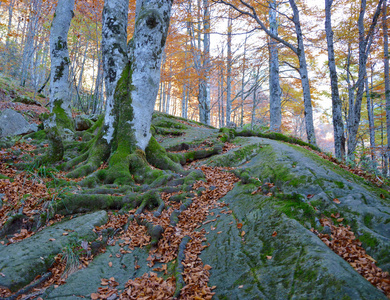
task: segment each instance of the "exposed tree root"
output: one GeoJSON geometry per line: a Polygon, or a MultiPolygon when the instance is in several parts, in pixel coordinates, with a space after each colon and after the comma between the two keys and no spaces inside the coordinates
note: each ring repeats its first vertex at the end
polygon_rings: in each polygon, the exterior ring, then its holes
{"type": "Polygon", "coordinates": [[[185,285],[185,282],[183,278],[184,266],[182,263],[183,262],[185,258],[185,254],[184,252],[188,243],[191,239],[189,236],[184,236],[179,246],[179,250],[177,258],[176,268],[175,268],[176,288],[173,296],[175,300],[179,297],[182,289],[185,285]]]}
{"type": "MultiPolygon", "coordinates": [[[[10,297],[3,299],[6,300],[14,300],[18,298],[18,297],[22,295],[26,295],[28,293],[33,289],[39,286],[40,285],[52,276],[52,272],[47,272],[34,282],[21,289],[10,297]]],[[[35,294],[34,296],[36,296],[35,294]]],[[[24,299],[26,299],[25,297],[24,299]]]]}
{"type": "Polygon", "coordinates": [[[66,215],[77,213],[83,213],[101,209],[120,209],[126,206],[130,209],[138,206],[141,202],[140,195],[135,194],[123,196],[115,196],[103,194],[66,194],[62,199],[58,200],[52,204],[52,208],[55,214],[59,214],[66,215]]]}
{"type": "Polygon", "coordinates": [[[210,157],[221,153],[223,149],[223,144],[217,144],[212,147],[204,149],[201,149],[190,151],[183,153],[170,153],[168,154],[172,159],[177,161],[181,163],[180,164],[184,165],[193,161],[210,157]]]}

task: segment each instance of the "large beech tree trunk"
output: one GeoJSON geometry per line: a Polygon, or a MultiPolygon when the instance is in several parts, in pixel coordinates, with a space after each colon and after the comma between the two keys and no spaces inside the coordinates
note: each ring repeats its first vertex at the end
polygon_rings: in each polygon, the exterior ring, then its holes
{"type": "Polygon", "coordinates": [[[331,25],[331,8],[333,0],[325,0],[325,7],[326,16],[325,25],[326,35],[328,50],[328,63],[330,74],[331,85],[332,103],[333,126],[334,128],[334,140],[335,154],[338,159],[343,159],[345,154],[345,146],[344,129],[342,117],[342,105],[339,94],[338,85],[338,80],[336,68],[334,51],[333,40],[333,33],[331,25]]]}
{"type": "Polygon", "coordinates": [[[50,111],[55,114],[56,122],[58,127],[63,128],[73,129],[73,124],[71,121],[72,116],[70,107],[71,103],[71,100],[69,96],[69,83],[68,79],[69,75],[69,66],[70,62],[68,48],[67,38],[70,25],[73,16],[74,0],[59,0],[56,9],[55,15],[52,23],[50,35],[51,70],[50,87],[50,111]]]}
{"type": "Polygon", "coordinates": [[[114,103],[114,90],[125,66],[128,60],[127,49],[127,30],[128,10],[129,0],[106,0],[104,4],[103,17],[102,40],[102,52],[104,76],[106,91],[106,110],[104,123],[106,127],[106,134],[104,137],[110,144],[114,131],[114,123],[115,115],[113,111],[114,103]]]}
{"type": "MultiPolygon", "coordinates": [[[[141,183],[145,178],[157,176],[155,171],[150,168],[149,163],[161,169],[182,170],[181,166],[169,159],[165,151],[151,135],[151,121],[159,86],[161,61],[168,32],[172,0],[141,0],[136,3],[135,31],[132,39],[128,45],[128,60],[123,70],[116,86],[113,98],[113,106],[110,113],[105,115],[105,120],[100,120],[103,124],[90,147],[88,152],[66,163],[65,169],[69,169],[81,162],[85,162],[67,175],[72,178],[92,174],[83,180],[83,185],[92,186],[98,181],[120,184],[129,184],[135,180],[141,183]],[[108,161],[109,166],[107,170],[95,172],[103,161],[108,161]]],[[[110,10],[111,16],[106,9],[106,19],[114,19],[118,10],[110,10]]],[[[106,45],[107,49],[115,49],[116,38],[106,40],[113,45],[106,45]]],[[[122,22],[127,22],[126,18],[122,18],[122,22]]],[[[126,28],[123,23],[120,28],[126,28]]]]}

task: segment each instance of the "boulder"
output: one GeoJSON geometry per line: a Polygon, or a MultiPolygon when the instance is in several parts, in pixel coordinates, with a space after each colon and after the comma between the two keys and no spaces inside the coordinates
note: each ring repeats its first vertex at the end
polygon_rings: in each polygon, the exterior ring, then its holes
{"type": "Polygon", "coordinates": [[[37,124],[29,124],[23,116],[23,115],[11,109],[5,109],[0,115],[0,138],[9,136],[13,136],[35,132],[39,129],[37,124]]]}
{"type": "Polygon", "coordinates": [[[32,236],[17,243],[0,248],[0,268],[2,275],[0,278],[0,287],[7,288],[13,293],[33,281],[36,276],[44,274],[53,263],[56,255],[61,252],[63,248],[75,241],[91,241],[97,238],[97,234],[93,232],[94,226],[100,226],[107,222],[107,214],[104,210],[71,219],[46,228],[32,236]]]}
{"type": "Polygon", "coordinates": [[[93,123],[90,119],[85,116],[81,115],[77,115],[75,118],[75,127],[76,131],[83,131],[89,129],[93,124],[93,123]]]}

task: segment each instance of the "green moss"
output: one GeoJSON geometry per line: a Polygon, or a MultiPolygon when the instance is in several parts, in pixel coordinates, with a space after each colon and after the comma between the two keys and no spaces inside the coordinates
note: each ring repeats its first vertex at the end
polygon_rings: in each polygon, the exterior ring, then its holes
{"type": "Polygon", "coordinates": [[[174,120],[161,119],[154,121],[154,126],[158,127],[162,127],[170,129],[174,128],[179,129],[188,129],[188,126],[182,123],[173,121],[174,120]]]}
{"type": "Polygon", "coordinates": [[[372,221],[374,216],[370,213],[368,213],[364,215],[363,220],[365,225],[370,228],[371,226],[372,228],[372,221]]]}
{"type": "Polygon", "coordinates": [[[161,169],[175,171],[173,172],[178,172],[182,171],[182,169],[181,165],[176,162],[172,161],[172,159],[168,155],[166,151],[157,141],[154,137],[151,137],[151,138],[145,151],[147,161],[153,165],[154,166],[161,169]]]}
{"type": "Polygon", "coordinates": [[[376,247],[378,243],[375,237],[373,237],[370,233],[366,232],[364,232],[364,234],[360,236],[359,235],[359,240],[363,243],[363,247],[365,248],[370,247],[370,248],[374,248],[376,247]]]}
{"type": "Polygon", "coordinates": [[[229,152],[210,159],[209,165],[216,166],[222,166],[227,167],[240,165],[248,161],[255,156],[262,150],[263,146],[259,144],[251,144],[246,146],[235,149],[229,152]]]}
{"type": "Polygon", "coordinates": [[[298,194],[280,194],[275,197],[274,203],[276,204],[276,208],[281,212],[288,216],[288,217],[296,220],[306,227],[305,223],[309,222],[314,227],[315,223],[316,212],[312,205],[309,204],[304,201],[302,196],[298,194]]]}

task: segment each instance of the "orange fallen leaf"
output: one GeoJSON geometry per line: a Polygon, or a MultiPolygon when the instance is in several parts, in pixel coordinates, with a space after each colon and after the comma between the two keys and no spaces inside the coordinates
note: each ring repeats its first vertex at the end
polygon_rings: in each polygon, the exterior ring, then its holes
{"type": "Polygon", "coordinates": [[[312,194],[308,194],[307,197],[307,199],[310,199],[314,197],[314,195],[312,194]]]}
{"type": "Polygon", "coordinates": [[[70,233],[67,232],[62,233],[63,236],[66,236],[70,233]]]}
{"type": "Polygon", "coordinates": [[[238,223],[237,226],[238,229],[241,229],[243,225],[242,223],[238,223]]]}
{"type": "Polygon", "coordinates": [[[223,233],[221,232],[223,231],[219,231],[219,232],[216,233],[218,234],[223,233]]]}
{"type": "Polygon", "coordinates": [[[266,256],[267,259],[270,260],[272,259],[272,256],[266,256]]]}
{"type": "Polygon", "coordinates": [[[204,268],[205,270],[209,270],[213,268],[209,265],[205,265],[204,268]]]}
{"type": "Polygon", "coordinates": [[[242,231],[241,234],[242,237],[246,234],[245,231],[242,231]]]}
{"type": "Polygon", "coordinates": [[[99,294],[97,293],[91,293],[90,297],[91,297],[92,300],[96,300],[99,299],[99,294]]]}
{"type": "Polygon", "coordinates": [[[338,198],[334,198],[333,201],[334,203],[339,204],[341,203],[339,199],[338,198]]]}
{"type": "Polygon", "coordinates": [[[54,238],[50,238],[49,241],[55,241],[55,239],[54,238]]]}
{"type": "Polygon", "coordinates": [[[276,237],[277,236],[277,232],[275,230],[272,234],[272,237],[276,237]]]}
{"type": "Polygon", "coordinates": [[[337,222],[341,222],[345,219],[343,218],[339,218],[338,217],[337,222]]]}

